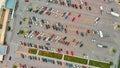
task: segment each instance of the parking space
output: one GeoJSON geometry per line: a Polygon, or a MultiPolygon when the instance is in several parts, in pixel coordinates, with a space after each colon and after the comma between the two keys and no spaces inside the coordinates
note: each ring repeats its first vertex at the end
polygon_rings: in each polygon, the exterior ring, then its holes
{"type": "MultiPolygon", "coordinates": [[[[16,15],[14,27],[12,40],[17,43],[19,47],[17,51],[18,58],[22,57],[24,59],[30,60],[34,60],[34,62],[45,62],[55,64],[66,67],[67,68],[71,66],[75,68],[85,68],[88,66],[83,64],[74,65],[78,63],[74,62],[69,62],[64,60],[64,55],[66,55],[74,57],[78,57],[89,60],[94,60],[108,63],[114,59],[113,57],[114,53],[109,49],[114,48],[114,42],[110,39],[112,39],[108,33],[105,32],[111,32],[106,30],[108,30],[108,28],[112,30],[112,25],[113,21],[111,21],[108,19],[100,18],[103,16],[99,16],[100,14],[100,4],[98,4],[94,3],[98,1],[93,2],[86,0],[52,0],[54,1],[49,0],[45,0],[37,1],[39,0],[34,1],[30,0],[30,2],[24,2],[24,0],[20,0],[19,3],[19,6],[17,11],[15,15],[16,15]],[[62,57],[58,57],[54,54],[61,55],[62,53],[62,57]],[[49,52],[51,54],[43,54],[49,52]],[[107,43],[111,41],[112,42],[111,44],[107,43]],[[55,57],[51,57],[51,55],[54,55],[55,57]],[[56,57],[59,58],[61,59],[56,59],[56,57]],[[86,13],[91,13],[91,16],[90,14],[86,13]],[[22,5],[20,5],[20,4],[24,4],[22,5]],[[55,3],[57,4],[52,4],[55,3]]],[[[108,11],[108,9],[106,9],[106,6],[104,6],[106,10],[104,11],[108,11]]],[[[107,3],[103,2],[99,1],[99,2],[102,3],[107,3]]],[[[92,68],[92,65],[91,67],[87,67],[92,68]]]]}

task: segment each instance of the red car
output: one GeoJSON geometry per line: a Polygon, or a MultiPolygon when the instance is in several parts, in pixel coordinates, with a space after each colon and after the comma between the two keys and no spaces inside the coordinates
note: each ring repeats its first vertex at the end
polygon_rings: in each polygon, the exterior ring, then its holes
{"type": "Polygon", "coordinates": [[[79,32],[80,31],[76,30],[76,34],[79,34],[79,32]]]}
{"type": "Polygon", "coordinates": [[[84,2],[85,6],[87,6],[89,4],[86,2],[84,2]]]}
{"type": "Polygon", "coordinates": [[[75,21],[76,18],[74,16],[72,19],[72,22],[75,21]]]}
{"type": "Polygon", "coordinates": [[[56,35],[52,34],[51,37],[52,38],[56,35]]]}
{"type": "Polygon", "coordinates": [[[47,8],[45,5],[43,8],[44,12],[47,8]]]}
{"type": "Polygon", "coordinates": [[[23,46],[26,46],[26,42],[22,43],[25,45],[23,46]]]}
{"type": "Polygon", "coordinates": [[[71,53],[72,57],[74,54],[74,52],[72,50],[71,53]]]}
{"type": "Polygon", "coordinates": [[[74,4],[74,6],[77,10],[78,7],[77,4],[74,4]]]}
{"type": "Polygon", "coordinates": [[[36,32],[36,36],[38,36],[40,33],[41,32],[36,32]]]}
{"type": "Polygon", "coordinates": [[[60,65],[62,65],[62,61],[60,61],[60,65]]]}
{"type": "Polygon", "coordinates": [[[75,42],[77,40],[75,39],[74,38],[72,42],[75,42]]]}
{"type": "Polygon", "coordinates": [[[80,14],[77,16],[80,17],[82,15],[80,14]]]}
{"type": "Polygon", "coordinates": [[[82,68],[86,68],[88,67],[82,66],[82,68]]]}
{"type": "Polygon", "coordinates": [[[92,32],[88,29],[87,32],[88,33],[92,32]]]}
{"type": "Polygon", "coordinates": [[[25,0],[25,2],[29,2],[29,0],[25,0]]]}
{"type": "Polygon", "coordinates": [[[66,54],[69,54],[68,50],[67,52],[66,50],[66,54]]]}
{"type": "Polygon", "coordinates": [[[71,14],[71,12],[69,12],[68,15],[69,17],[71,14]]]}
{"type": "Polygon", "coordinates": [[[59,48],[58,51],[59,54],[61,52],[59,48]]]}
{"type": "Polygon", "coordinates": [[[25,68],[24,64],[23,66],[22,64],[22,68],[25,68]]]}

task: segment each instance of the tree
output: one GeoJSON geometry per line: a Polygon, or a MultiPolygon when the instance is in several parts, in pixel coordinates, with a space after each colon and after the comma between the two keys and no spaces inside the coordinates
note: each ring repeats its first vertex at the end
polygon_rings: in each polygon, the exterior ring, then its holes
{"type": "Polygon", "coordinates": [[[116,53],[116,49],[112,49],[112,52],[115,53],[116,53]]]}
{"type": "Polygon", "coordinates": [[[24,34],[24,30],[19,30],[18,34],[24,34]]]}

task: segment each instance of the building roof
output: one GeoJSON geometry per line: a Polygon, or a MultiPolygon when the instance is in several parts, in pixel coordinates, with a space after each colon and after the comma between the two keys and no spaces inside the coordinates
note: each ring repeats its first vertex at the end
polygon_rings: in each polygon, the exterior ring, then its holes
{"type": "Polygon", "coordinates": [[[7,47],[8,46],[2,45],[0,45],[0,55],[6,55],[7,47]]]}
{"type": "Polygon", "coordinates": [[[5,5],[6,0],[0,0],[0,8],[4,5],[5,5]]]}
{"type": "Polygon", "coordinates": [[[2,28],[0,30],[0,44],[4,45],[2,44],[4,44],[5,35],[7,23],[8,19],[9,13],[10,10],[8,9],[3,9],[0,20],[0,24],[3,26],[1,26],[2,28]]]}
{"type": "Polygon", "coordinates": [[[15,4],[15,0],[7,0],[6,3],[6,8],[13,9],[15,4]]]}

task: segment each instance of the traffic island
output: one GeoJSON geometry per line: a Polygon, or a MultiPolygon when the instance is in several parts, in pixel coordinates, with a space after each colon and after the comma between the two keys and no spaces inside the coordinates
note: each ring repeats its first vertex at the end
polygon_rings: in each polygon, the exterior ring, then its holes
{"type": "Polygon", "coordinates": [[[98,67],[103,68],[110,68],[111,64],[103,62],[93,61],[95,60],[90,60],[89,65],[98,67]]]}
{"type": "Polygon", "coordinates": [[[37,53],[37,49],[33,48],[29,48],[28,53],[32,54],[36,54],[37,53]]]}
{"type": "Polygon", "coordinates": [[[87,61],[89,60],[85,59],[76,57],[65,55],[64,58],[64,60],[74,62],[82,64],[87,64],[87,61]]]}
{"type": "Polygon", "coordinates": [[[44,51],[40,50],[38,54],[38,55],[43,56],[54,58],[58,59],[62,59],[62,56],[64,55],[52,52],[44,51]]]}

